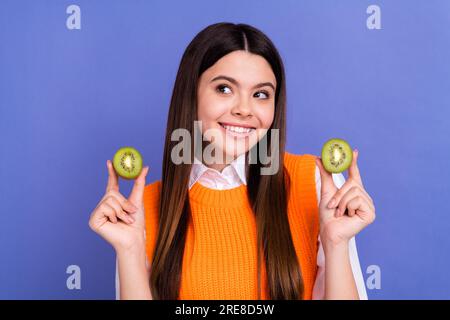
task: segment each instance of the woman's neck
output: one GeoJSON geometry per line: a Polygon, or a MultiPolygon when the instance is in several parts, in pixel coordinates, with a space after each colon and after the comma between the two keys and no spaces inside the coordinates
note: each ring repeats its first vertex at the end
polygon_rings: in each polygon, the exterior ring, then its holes
{"type": "Polygon", "coordinates": [[[224,154],[222,157],[222,161],[218,163],[212,162],[214,163],[205,163],[205,161],[203,161],[203,163],[206,167],[222,172],[222,170],[233,162],[236,158],[237,157],[232,157],[228,155],[224,154]]]}
{"type": "MultiPolygon", "coordinates": [[[[202,163],[207,167],[216,170],[220,172],[226,167],[231,164],[231,162],[235,160],[238,157],[233,157],[229,155],[228,155],[224,152],[223,151],[221,162],[224,162],[222,163],[205,163],[205,161],[202,161],[202,163]]],[[[203,153],[204,151],[206,146],[208,146],[209,142],[207,141],[203,141],[202,150],[203,153]]]]}
{"type": "Polygon", "coordinates": [[[225,167],[229,165],[230,164],[203,164],[209,168],[216,170],[220,172],[222,172],[222,171],[225,167]]]}

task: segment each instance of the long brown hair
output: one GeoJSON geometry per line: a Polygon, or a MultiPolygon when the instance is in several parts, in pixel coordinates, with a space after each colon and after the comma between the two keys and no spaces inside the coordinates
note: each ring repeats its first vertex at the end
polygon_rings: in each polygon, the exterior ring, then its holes
{"type": "MultiPolygon", "coordinates": [[[[176,164],[171,161],[171,152],[176,143],[170,137],[175,129],[183,128],[190,132],[192,138],[194,130],[194,122],[197,118],[197,91],[199,79],[203,72],[228,53],[238,50],[243,50],[262,56],[270,65],[277,81],[275,97],[275,111],[273,123],[267,133],[267,146],[271,151],[271,129],[279,129],[279,151],[277,155],[280,169],[274,175],[260,175],[260,169],[265,166],[259,160],[246,163],[248,198],[254,213],[257,227],[258,267],[258,300],[261,296],[261,262],[262,256],[266,265],[268,293],[270,299],[302,299],[304,290],[300,267],[291,235],[287,213],[287,197],[289,186],[289,177],[284,170],[283,161],[285,147],[286,115],[285,73],[281,57],[270,39],[258,29],[246,24],[217,23],[207,27],[197,34],[186,49],[181,60],[174,87],[168,115],[163,161],[159,210],[159,222],[157,239],[151,266],[150,287],[154,299],[178,299],[181,280],[181,270],[190,208],[188,190],[191,164],[176,164]]],[[[253,147],[258,148],[259,142],[253,147]]],[[[191,158],[193,164],[193,152],[191,158]]]]}

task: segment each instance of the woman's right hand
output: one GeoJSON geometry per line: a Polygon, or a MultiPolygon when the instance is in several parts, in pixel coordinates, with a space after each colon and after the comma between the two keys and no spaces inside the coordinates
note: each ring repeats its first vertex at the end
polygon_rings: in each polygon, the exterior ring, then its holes
{"type": "Polygon", "coordinates": [[[128,199],[123,196],[119,191],[118,176],[114,169],[110,160],[108,160],[107,165],[109,176],[105,194],[99,202],[91,214],[89,222],[90,228],[101,236],[115,248],[116,252],[121,250],[128,251],[136,248],[141,249],[145,242],[145,217],[143,199],[145,184],[145,179],[148,172],[148,166],[142,169],[141,173],[136,179],[130,195],[128,199]]]}

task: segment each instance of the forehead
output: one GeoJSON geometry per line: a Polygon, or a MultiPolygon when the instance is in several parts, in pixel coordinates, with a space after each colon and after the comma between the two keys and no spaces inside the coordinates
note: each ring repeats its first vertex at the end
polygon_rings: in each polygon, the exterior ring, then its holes
{"type": "Polygon", "coordinates": [[[224,56],[208,69],[204,72],[205,80],[209,81],[214,77],[218,75],[223,75],[231,77],[235,79],[243,85],[251,86],[261,82],[271,82],[276,86],[276,79],[269,63],[261,56],[243,51],[234,51],[224,56]]]}

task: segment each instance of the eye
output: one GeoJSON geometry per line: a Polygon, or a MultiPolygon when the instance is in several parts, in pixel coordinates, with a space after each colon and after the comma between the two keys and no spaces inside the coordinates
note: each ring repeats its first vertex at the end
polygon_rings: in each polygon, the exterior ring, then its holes
{"type": "Polygon", "coordinates": [[[226,89],[230,90],[228,91],[231,92],[230,88],[226,85],[222,84],[216,87],[218,88],[216,90],[220,91],[219,92],[227,94],[227,92],[223,92],[222,90],[226,89]]]}
{"type": "Polygon", "coordinates": [[[269,99],[270,95],[267,91],[260,91],[258,92],[254,95],[258,94],[262,94],[266,96],[267,97],[263,98],[264,100],[269,99]]]}

